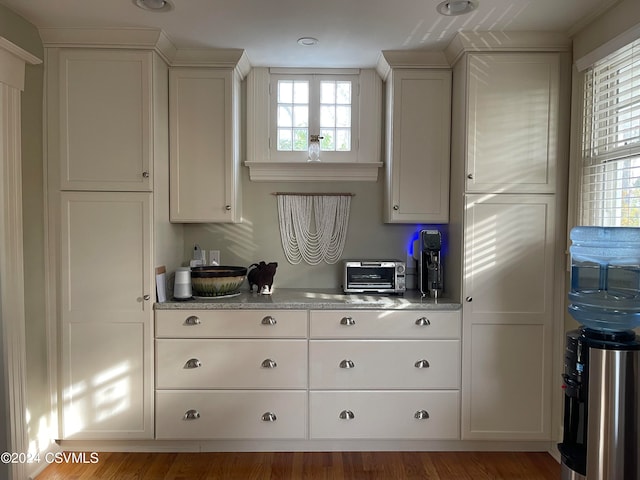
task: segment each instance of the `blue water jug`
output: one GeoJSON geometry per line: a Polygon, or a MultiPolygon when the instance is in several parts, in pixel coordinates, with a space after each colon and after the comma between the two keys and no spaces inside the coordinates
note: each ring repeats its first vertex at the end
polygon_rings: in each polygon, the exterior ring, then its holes
{"type": "Polygon", "coordinates": [[[570,303],[568,310],[572,317],[587,328],[604,331],[620,331],[629,330],[640,326],[640,228],[622,227],[592,227],[580,226],[572,229],[570,235],[572,243],[570,248],[571,260],[571,288],[569,294],[570,303]]]}

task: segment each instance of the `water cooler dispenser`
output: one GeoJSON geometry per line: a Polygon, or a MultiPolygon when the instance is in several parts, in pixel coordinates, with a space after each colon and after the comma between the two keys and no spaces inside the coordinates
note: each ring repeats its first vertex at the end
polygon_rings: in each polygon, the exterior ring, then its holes
{"type": "Polygon", "coordinates": [[[563,441],[558,445],[562,458],[562,480],[640,480],[640,339],[633,330],[640,326],[640,228],[602,227],[576,227],[571,232],[571,280],[569,313],[581,324],[581,328],[567,333],[564,364],[564,424],[563,441]]]}

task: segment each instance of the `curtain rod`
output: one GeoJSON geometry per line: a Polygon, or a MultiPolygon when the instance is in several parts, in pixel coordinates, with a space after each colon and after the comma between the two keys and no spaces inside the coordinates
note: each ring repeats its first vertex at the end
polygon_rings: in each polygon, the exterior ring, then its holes
{"type": "Polygon", "coordinates": [[[324,193],[302,192],[272,192],[272,195],[280,195],[303,196],[348,196],[352,197],[356,194],[348,193],[324,193]]]}

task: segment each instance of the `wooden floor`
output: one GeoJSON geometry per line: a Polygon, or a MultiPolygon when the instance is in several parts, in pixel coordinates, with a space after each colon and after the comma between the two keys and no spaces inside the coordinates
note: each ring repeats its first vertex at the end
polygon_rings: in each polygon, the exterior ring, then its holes
{"type": "MultiPolygon", "coordinates": [[[[310,453],[296,452],[292,453],[99,453],[96,464],[63,463],[50,465],[38,476],[36,480],[86,480],[90,479],[117,480],[296,480],[393,480],[413,479],[430,480],[560,480],[560,465],[547,453],[449,452],[346,452],[310,453]]],[[[86,462],[92,458],[87,453],[86,462]]]]}

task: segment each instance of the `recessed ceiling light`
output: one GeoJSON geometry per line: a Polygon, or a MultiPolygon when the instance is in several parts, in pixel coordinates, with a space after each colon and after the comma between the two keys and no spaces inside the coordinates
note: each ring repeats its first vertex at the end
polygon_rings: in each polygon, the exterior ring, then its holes
{"type": "Polygon", "coordinates": [[[297,40],[298,44],[302,46],[313,46],[319,43],[319,40],[315,38],[311,37],[302,37],[297,40]]]}
{"type": "Polygon", "coordinates": [[[462,15],[471,12],[477,8],[478,2],[474,0],[446,0],[437,5],[437,11],[441,14],[447,16],[453,16],[462,15]]]}
{"type": "Polygon", "coordinates": [[[140,8],[148,11],[157,12],[167,12],[173,8],[172,4],[167,0],[133,0],[133,3],[140,8]]]}

